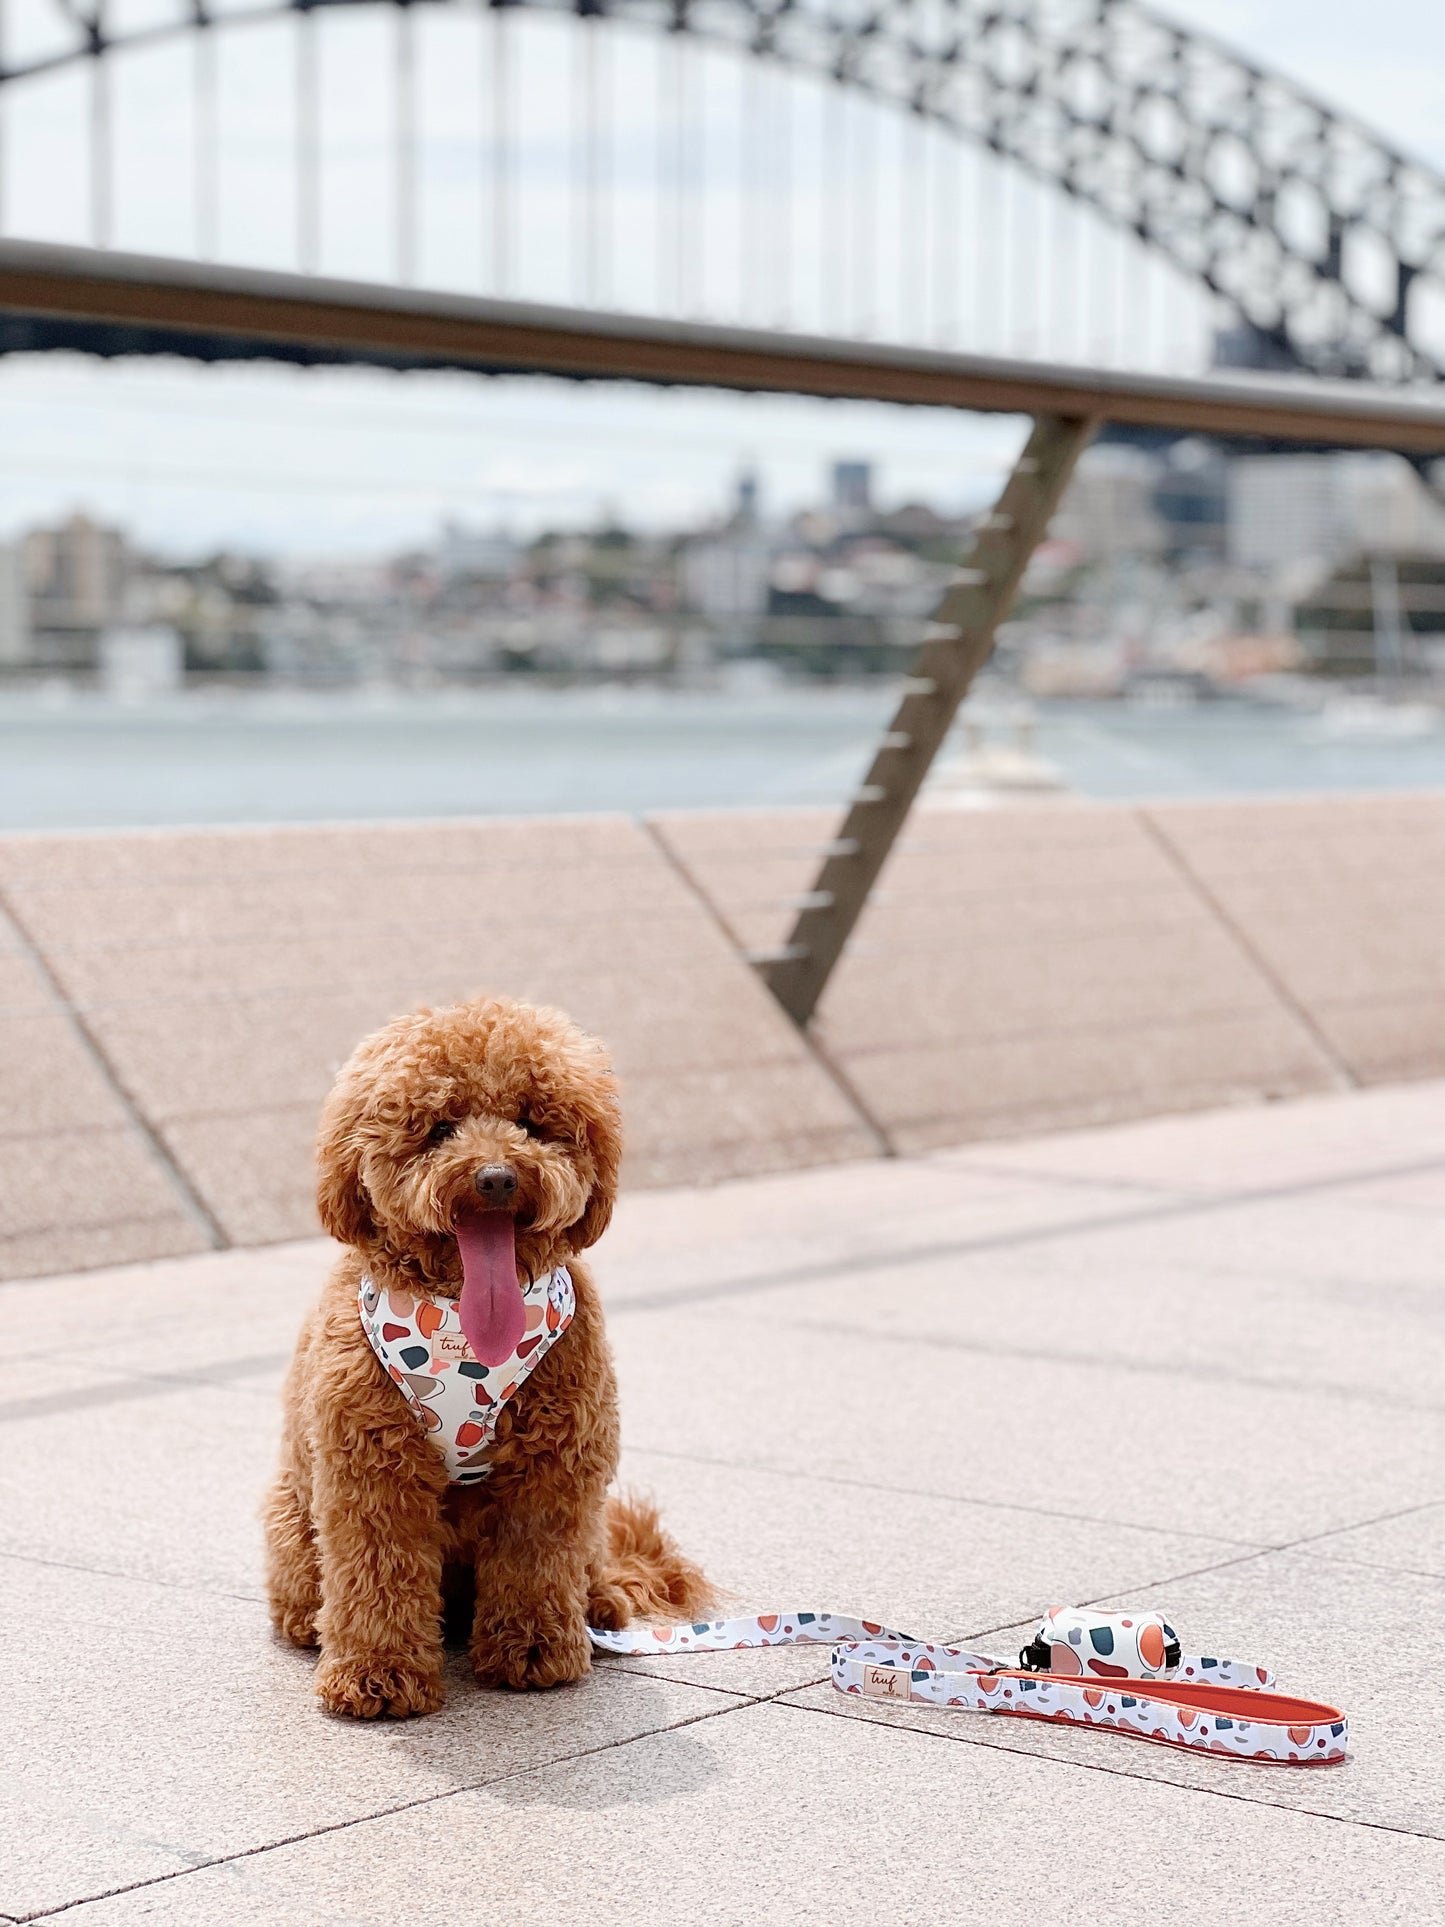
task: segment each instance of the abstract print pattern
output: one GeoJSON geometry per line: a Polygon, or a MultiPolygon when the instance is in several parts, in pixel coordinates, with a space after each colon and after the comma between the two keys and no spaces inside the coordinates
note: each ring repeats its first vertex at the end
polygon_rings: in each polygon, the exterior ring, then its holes
{"type": "Polygon", "coordinates": [[[560,1267],[522,1288],[527,1309],[525,1334],[507,1361],[489,1367],[478,1362],[461,1330],[456,1300],[392,1288],[383,1292],[363,1277],[358,1295],[361,1323],[374,1352],[445,1459],[452,1484],[476,1484],[491,1470],[486,1454],[494,1441],[500,1412],[567,1329],[575,1313],[575,1291],[568,1269],[560,1267]]]}
{"type": "Polygon", "coordinates": [[[1345,1759],[1349,1733],[1344,1715],[1332,1707],[1273,1693],[1274,1677],[1267,1669],[1239,1661],[1184,1654],[1169,1676],[1104,1680],[1030,1672],[989,1656],[916,1640],[879,1624],[836,1613],[773,1613],[686,1625],[632,1626],[614,1634],[591,1629],[592,1644],[599,1652],[633,1656],[832,1642],[831,1675],[836,1689],[851,1695],[1097,1727],[1228,1758],[1292,1765],[1335,1764],[1345,1759]]]}
{"type": "Polygon", "coordinates": [[[1108,1613],[1095,1609],[1060,1607],[1050,1607],[1019,1663],[1027,1667],[1067,1676],[1091,1675],[1098,1679],[1171,1677],[1181,1663],[1179,1643],[1171,1625],[1159,1614],[1147,1612],[1108,1613]]]}

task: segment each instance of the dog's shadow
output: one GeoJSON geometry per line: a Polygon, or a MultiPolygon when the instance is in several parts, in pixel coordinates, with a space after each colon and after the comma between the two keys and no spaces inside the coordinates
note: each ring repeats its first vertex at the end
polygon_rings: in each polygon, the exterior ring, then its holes
{"type": "Polygon", "coordinates": [[[459,1726],[484,1759],[490,1715],[506,1733],[507,1752],[517,1754],[517,1725],[526,1723],[528,1709],[564,1709],[565,1728],[559,1732],[545,1719],[534,1762],[523,1761],[491,1778],[482,1770],[472,1783],[477,1790],[509,1807],[589,1811],[661,1804],[702,1788],[723,1770],[706,1738],[686,1727],[648,1728],[645,1712],[640,1714],[639,1732],[619,1731],[615,1708],[593,1699],[599,1688],[613,1701],[603,1682],[635,1677],[602,1661],[588,1680],[543,1695],[515,1694],[477,1687],[466,1661],[467,1602],[449,1591],[446,1619],[448,1700],[445,1710],[422,1721],[388,1726],[389,1743],[425,1772],[455,1770],[459,1726]]]}
{"type": "Polygon", "coordinates": [[[702,1737],[685,1728],[640,1734],[575,1758],[524,1771],[484,1788],[488,1795],[508,1807],[592,1811],[661,1804],[688,1795],[719,1777],[720,1763],[702,1737]]]}
{"type": "Polygon", "coordinates": [[[477,1687],[464,1663],[449,1665],[447,1707],[424,1720],[384,1725],[386,1742],[423,1776],[457,1774],[463,1788],[484,1794],[510,1807],[585,1811],[662,1804],[703,1787],[724,1769],[706,1740],[686,1727],[649,1726],[646,1711],[640,1709],[636,1732],[620,1725],[614,1708],[596,1702],[599,1679],[554,1689],[547,1696],[525,1695],[477,1687]],[[529,1710],[563,1706],[569,1716],[560,1731],[551,1719],[540,1720],[534,1758],[519,1728],[527,1726],[529,1710]],[[486,1766],[489,1743],[503,1755],[492,1775],[486,1766]],[[471,1773],[459,1759],[459,1752],[476,1762],[471,1773]]]}

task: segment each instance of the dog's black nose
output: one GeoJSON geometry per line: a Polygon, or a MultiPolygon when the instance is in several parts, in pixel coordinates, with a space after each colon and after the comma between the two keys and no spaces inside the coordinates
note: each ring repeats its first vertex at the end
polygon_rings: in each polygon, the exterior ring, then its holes
{"type": "Polygon", "coordinates": [[[479,1168],[474,1175],[474,1187],[483,1200],[490,1204],[502,1204],[516,1192],[518,1182],[516,1171],[507,1163],[492,1163],[479,1168]]]}

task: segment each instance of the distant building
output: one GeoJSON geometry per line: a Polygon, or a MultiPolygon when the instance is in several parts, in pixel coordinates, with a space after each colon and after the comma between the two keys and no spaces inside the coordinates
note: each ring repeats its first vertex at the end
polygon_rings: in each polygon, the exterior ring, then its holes
{"type": "Polygon", "coordinates": [[[1359,547],[1368,554],[1404,557],[1445,556],[1445,505],[1425,487],[1418,473],[1400,456],[1381,454],[1347,458],[1347,484],[1359,547]]]}
{"type": "Polygon", "coordinates": [[[723,624],[745,621],[762,613],[767,603],[771,559],[769,544],[756,528],[734,526],[689,541],[682,552],[681,585],[685,605],[723,624]]]}
{"type": "Polygon", "coordinates": [[[1089,450],[1081,460],[1050,526],[1052,536],[1071,545],[1083,562],[1103,561],[1121,555],[1158,555],[1166,547],[1165,528],[1153,501],[1160,468],[1155,456],[1130,446],[1105,444],[1089,450]]]}
{"type": "Polygon", "coordinates": [[[686,541],[681,552],[680,586],[684,604],[732,631],[731,640],[735,646],[746,640],[747,627],[767,606],[772,555],[772,546],[760,527],[760,491],[756,473],[748,469],[738,477],[733,513],[721,528],[686,541]]]}
{"type": "Polygon", "coordinates": [[[33,530],[25,537],[25,566],[29,592],[32,658],[39,663],[68,668],[94,668],[101,632],[121,621],[130,559],[122,533],[77,512],[56,528],[33,530]]]}
{"type": "Polygon", "coordinates": [[[1344,462],[1330,454],[1283,454],[1238,457],[1230,466],[1228,497],[1229,559],[1245,567],[1272,571],[1302,563],[1325,563],[1359,548],[1344,462]]]}
{"type": "Polygon", "coordinates": [[[871,462],[853,459],[835,462],[832,469],[832,487],[833,505],[844,526],[855,526],[871,518],[873,511],[873,472],[871,462]]]}
{"type": "Polygon", "coordinates": [[[1190,437],[1175,443],[1168,451],[1152,492],[1152,506],[1164,526],[1166,547],[1175,556],[1221,557],[1227,549],[1229,457],[1216,445],[1190,437]]]}
{"type": "Polygon", "coordinates": [[[448,521],[443,526],[436,553],[437,566],[443,577],[505,578],[513,568],[519,552],[519,545],[505,530],[479,531],[448,521]]]}

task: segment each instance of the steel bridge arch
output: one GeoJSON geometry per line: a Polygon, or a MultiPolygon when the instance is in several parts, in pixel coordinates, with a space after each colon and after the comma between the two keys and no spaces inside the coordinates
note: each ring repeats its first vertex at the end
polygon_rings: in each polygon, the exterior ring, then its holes
{"type": "MultiPolygon", "coordinates": [[[[528,8],[691,36],[851,88],[922,118],[1005,159],[1123,228],[1230,306],[1244,325],[1244,357],[1277,367],[1397,383],[1441,378],[1445,357],[1445,177],[1293,83],[1132,0],[479,0],[484,12],[528,8]]],[[[167,0],[175,15],[111,29],[115,0],[46,0],[56,28],[51,49],[0,68],[0,87],[176,37],[343,6],[464,6],[467,0],[244,0],[167,0]]]]}

